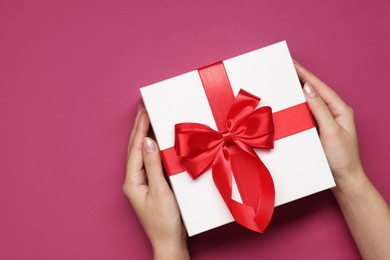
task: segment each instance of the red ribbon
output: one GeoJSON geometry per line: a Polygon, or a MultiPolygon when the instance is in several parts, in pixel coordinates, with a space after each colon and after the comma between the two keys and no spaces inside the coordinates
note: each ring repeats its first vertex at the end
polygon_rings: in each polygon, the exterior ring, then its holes
{"type": "Polygon", "coordinates": [[[162,156],[168,175],[182,172],[183,168],[195,179],[211,166],[213,179],[222,197],[236,221],[249,229],[262,233],[269,223],[273,213],[275,196],[273,181],[268,170],[252,148],[272,149],[275,140],[315,127],[306,103],[301,104],[273,114],[270,107],[262,107],[256,110],[255,109],[261,99],[241,89],[235,99],[222,61],[198,70],[219,132],[205,125],[194,123],[183,123],[175,125],[175,147],[162,151],[162,156]],[[232,199],[232,172],[234,176],[243,204],[232,199]]]}

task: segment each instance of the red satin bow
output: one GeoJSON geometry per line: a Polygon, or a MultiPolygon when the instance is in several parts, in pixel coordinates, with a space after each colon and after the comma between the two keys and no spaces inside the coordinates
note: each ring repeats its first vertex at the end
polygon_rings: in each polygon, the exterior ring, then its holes
{"type": "Polygon", "coordinates": [[[228,114],[226,121],[226,131],[218,132],[205,125],[194,123],[183,123],[175,125],[175,149],[177,154],[181,159],[181,163],[184,168],[192,177],[196,178],[211,166],[213,179],[228,208],[237,222],[244,226],[258,232],[263,232],[267,226],[273,214],[275,195],[273,182],[268,170],[252,148],[272,149],[274,141],[274,127],[271,107],[262,107],[256,110],[255,109],[260,99],[248,92],[240,90],[228,114]],[[232,173],[233,173],[243,204],[232,199],[232,173]]]}

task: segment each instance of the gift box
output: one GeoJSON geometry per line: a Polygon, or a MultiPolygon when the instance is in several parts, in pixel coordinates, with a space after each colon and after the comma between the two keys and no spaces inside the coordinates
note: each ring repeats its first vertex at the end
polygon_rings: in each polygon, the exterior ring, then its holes
{"type": "Polygon", "coordinates": [[[235,220],[244,226],[258,232],[263,232],[271,219],[274,206],[278,206],[335,186],[333,178],[302,91],[286,42],[284,41],[229,59],[141,88],[141,95],[159,146],[166,171],[181,212],[182,218],[189,236],[197,234],[231,222],[235,220]]]}

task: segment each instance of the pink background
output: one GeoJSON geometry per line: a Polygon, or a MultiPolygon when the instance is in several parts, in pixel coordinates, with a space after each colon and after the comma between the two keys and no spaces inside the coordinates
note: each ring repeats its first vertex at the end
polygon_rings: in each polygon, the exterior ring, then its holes
{"type": "MultiPolygon", "coordinates": [[[[361,156],[367,173],[386,199],[390,200],[389,132],[390,4],[389,0],[363,1],[344,0],[314,1],[307,0],[253,1],[182,0],[170,1],[8,1],[0,0],[0,259],[151,259],[151,249],[147,239],[122,191],[125,169],[126,145],[137,107],[140,102],[139,88],[219,60],[228,58],[286,39],[293,56],[325,80],[354,108],[360,140],[361,156]]],[[[359,256],[336,202],[328,190],[276,209],[275,216],[265,235],[259,235],[232,224],[188,239],[193,259],[357,259],[359,256]]]]}

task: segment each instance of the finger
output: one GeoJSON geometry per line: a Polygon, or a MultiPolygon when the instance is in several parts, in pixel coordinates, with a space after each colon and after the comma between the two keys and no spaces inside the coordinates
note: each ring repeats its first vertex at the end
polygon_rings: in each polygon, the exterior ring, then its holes
{"type": "Polygon", "coordinates": [[[149,127],[149,119],[145,110],[141,108],[140,114],[137,126],[135,130],[134,136],[129,149],[129,155],[127,165],[126,179],[125,184],[130,186],[135,187],[142,185],[147,185],[147,181],[145,173],[143,169],[143,140],[147,135],[149,127]]]}
{"type": "Polygon", "coordinates": [[[162,167],[160,155],[156,142],[147,136],[143,141],[143,147],[144,165],[148,180],[149,184],[149,188],[152,192],[155,191],[160,191],[164,189],[169,187],[165,178],[162,167]]]}
{"type": "Polygon", "coordinates": [[[313,86],[318,93],[324,101],[328,106],[330,110],[335,117],[342,115],[348,106],[345,103],[331,88],[317,77],[311,72],[294,60],[294,63],[298,76],[302,82],[308,82],[312,86],[313,86]]]}
{"type": "Polygon", "coordinates": [[[343,128],[348,129],[354,129],[353,111],[330,87],[301,65],[294,60],[294,63],[299,77],[302,81],[307,82],[315,89],[327,105],[337,123],[339,123],[343,128]]]}
{"type": "Polygon", "coordinates": [[[305,83],[303,88],[307,102],[313,115],[319,126],[321,132],[325,129],[325,131],[333,130],[337,128],[338,126],[332,114],[327,105],[324,101],[317,93],[315,89],[307,82],[308,83],[305,83]]]}
{"type": "Polygon", "coordinates": [[[141,114],[142,106],[140,105],[139,104],[135,120],[134,119],[134,123],[129,140],[127,150],[127,159],[129,156],[130,146],[134,137],[134,135],[136,131],[138,124],[139,119],[141,114]]]}

